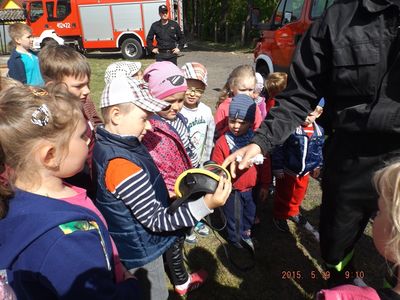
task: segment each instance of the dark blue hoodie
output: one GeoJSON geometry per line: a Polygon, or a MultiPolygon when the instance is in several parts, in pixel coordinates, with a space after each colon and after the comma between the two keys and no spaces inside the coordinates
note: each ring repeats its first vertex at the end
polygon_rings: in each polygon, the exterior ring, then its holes
{"type": "Polygon", "coordinates": [[[14,198],[10,200],[10,208],[6,217],[0,221],[0,270],[6,269],[9,282],[15,291],[19,300],[34,299],[138,299],[138,288],[135,280],[131,279],[119,284],[115,283],[112,270],[113,265],[111,244],[108,232],[99,218],[92,212],[82,207],[72,205],[60,200],[45,197],[22,191],[17,191],[14,198]]]}

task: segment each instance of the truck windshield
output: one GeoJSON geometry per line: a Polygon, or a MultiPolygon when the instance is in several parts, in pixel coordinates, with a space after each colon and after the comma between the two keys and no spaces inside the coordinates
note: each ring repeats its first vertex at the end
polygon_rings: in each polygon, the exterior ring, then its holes
{"type": "Polygon", "coordinates": [[[325,10],[327,8],[332,4],[334,0],[314,0],[312,6],[311,12],[310,15],[311,19],[314,19],[320,17],[325,10]]]}
{"type": "Polygon", "coordinates": [[[46,6],[48,18],[48,21],[63,21],[71,12],[71,8],[70,1],[68,0],[61,0],[57,2],[56,1],[57,6],[56,11],[56,15],[54,15],[54,2],[46,2],[46,6]]]}
{"type": "Polygon", "coordinates": [[[304,4],[304,0],[284,0],[279,3],[279,4],[275,13],[275,18],[274,16],[273,24],[274,26],[279,27],[284,25],[295,21],[300,19],[304,4]]]}
{"type": "Polygon", "coordinates": [[[43,14],[43,6],[42,2],[37,1],[35,2],[31,2],[30,4],[29,11],[29,15],[28,15],[30,22],[34,22],[38,20],[43,14]]]}

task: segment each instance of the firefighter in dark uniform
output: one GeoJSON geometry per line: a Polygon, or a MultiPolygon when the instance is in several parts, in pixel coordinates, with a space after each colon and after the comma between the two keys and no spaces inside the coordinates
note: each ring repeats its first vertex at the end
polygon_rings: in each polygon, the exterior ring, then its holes
{"type": "Polygon", "coordinates": [[[324,162],[324,171],[322,177],[322,203],[320,215],[320,242],[321,254],[330,273],[328,284],[332,286],[348,282],[350,278],[344,274],[354,274],[353,255],[356,242],[361,237],[370,218],[378,209],[377,201],[378,197],[371,180],[373,173],[388,162],[400,158],[400,0],[338,0],[333,3],[323,16],[315,21],[298,44],[292,63],[287,88],[275,98],[277,104],[270,112],[260,127],[256,132],[251,144],[231,154],[222,165],[232,164],[231,172],[235,173],[236,157],[241,155],[239,170],[251,164],[250,158],[261,153],[265,156],[276,145],[281,144],[298,125],[304,121],[308,113],[312,111],[322,96],[326,99],[324,111],[326,122],[321,124],[330,135],[325,145],[324,162]]]}
{"type": "Polygon", "coordinates": [[[177,58],[181,48],[183,48],[184,42],[183,34],[180,27],[178,23],[168,18],[168,9],[166,5],[160,5],[159,10],[160,20],[153,23],[149,31],[146,39],[148,50],[155,54],[156,58],[156,61],[169,61],[177,65],[177,58]],[[157,43],[156,47],[153,46],[153,40],[155,36],[157,43]]]}

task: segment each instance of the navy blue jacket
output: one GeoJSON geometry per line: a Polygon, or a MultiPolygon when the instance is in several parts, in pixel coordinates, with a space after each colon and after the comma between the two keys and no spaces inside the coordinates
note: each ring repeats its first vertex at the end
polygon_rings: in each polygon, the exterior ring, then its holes
{"type": "Polygon", "coordinates": [[[97,206],[107,221],[110,233],[116,244],[122,262],[129,269],[140,267],[154,260],[164,253],[172,244],[176,238],[176,232],[163,232],[159,233],[153,232],[144,227],[132,214],[130,210],[121,199],[118,199],[106,189],[104,178],[109,161],[115,158],[123,158],[134,163],[143,169],[148,175],[158,201],[165,207],[168,207],[169,198],[167,189],[161,175],[149,153],[136,137],[131,136],[127,137],[122,137],[108,132],[102,127],[97,127],[97,139],[93,154],[93,164],[96,171],[98,187],[96,201],[97,206]]]}
{"type": "Polygon", "coordinates": [[[13,49],[10,56],[9,60],[7,61],[7,65],[9,70],[8,72],[8,76],[25,84],[27,83],[26,73],[24,64],[21,58],[21,54],[14,49],[13,49]]]}
{"type": "Polygon", "coordinates": [[[314,134],[309,139],[302,126],[297,127],[296,129],[283,144],[275,147],[271,157],[272,163],[272,170],[283,170],[292,174],[302,176],[322,165],[323,160],[322,149],[324,141],[324,129],[314,122],[314,134]]]}
{"type": "Polygon", "coordinates": [[[138,299],[138,290],[135,280],[130,279],[119,284],[115,283],[113,276],[112,248],[110,238],[106,228],[96,214],[85,208],[69,204],[63,201],[18,190],[11,200],[9,212],[5,218],[0,220],[0,270],[6,269],[9,282],[15,291],[19,300],[32,299],[105,299],[138,299]],[[86,225],[93,224],[85,227],[71,226],[76,221],[81,221],[80,224],[86,225]]]}

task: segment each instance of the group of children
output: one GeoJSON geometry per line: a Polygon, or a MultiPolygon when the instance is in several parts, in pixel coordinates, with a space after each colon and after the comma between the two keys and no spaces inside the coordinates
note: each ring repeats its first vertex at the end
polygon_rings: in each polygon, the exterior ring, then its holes
{"type": "MultiPolygon", "coordinates": [[[[142,72],[140,62],[117,62],[110,65],[105,72],[105,84],[100,103],[102,119],[98,116],[90,94],[90,67],[85,57],[67,46],[50,45],[41,50],[38,61],[34,63],[36,56],[29,49],[30,31],[26,24],[9,29],[16,48],[10,58],[10,75],[26,85],[2,79],[0,98],[0,156],[3,174],[0,189],[0,264],[0,292],[16,297],[5,283],[10,282],[18,299],[45,299],[53,297],[68,299],[168,299],[164,272],[164,264],[176,292],[182,296],[203,284],[207,277],[206,270],[188,273],[184,264],[182,250],[184,241],[195,242],[195,234],[208,235],[208,228],[200,221],[221,205],[227,218],[227,239],[234,247],[243,248],[243,242],[253,248],[252,230],[257,218],[257,201],[265,200],[275,178],[274,207],[273,211],[274,223],[279,230],[288,231],[287,219],[304,226],[307,222],[299,210],[307,188],[309,176],[318,177],[322,164],[323,130],[315,121],[323,111],[323,100],[285,142],[248,169],[239,172],[232,183],[222,176],[215,192],[183,204],[174,212],[168,211],[168,206],[176,197],[174,186],[179,174],[191,168],[200,167],[211,160],[220,165],[229,154],[251,142],[254,133],[275,103],[273,97],[286,86],[287,74],[278,72],[270,74],[266,81],[248,65],[239,66],[231,72],[221,94],[214,119],[210,108],[200,100],[208,84],[206,67],[195,62],[185,64],[181,69],[169,62],[154,62],[142,72]],[[38,73],[45,82],[32,80],[38,73]]],[[[396,264],[400,263],[399,255],[395,252],[400,234],[397,222],[398,186],[399,165],[395,164],[380,172],[376,181],[380,195],[380,214],[374,224],[374,238],[377,248],[387,259],[396,264]]],[[[334,291],[322,291],[318,297],[327,297],[334,291]]]]}

